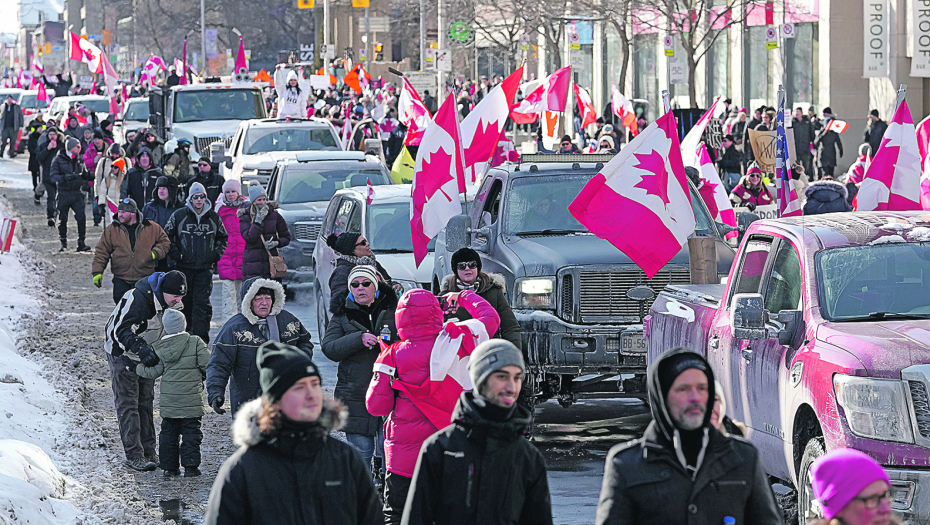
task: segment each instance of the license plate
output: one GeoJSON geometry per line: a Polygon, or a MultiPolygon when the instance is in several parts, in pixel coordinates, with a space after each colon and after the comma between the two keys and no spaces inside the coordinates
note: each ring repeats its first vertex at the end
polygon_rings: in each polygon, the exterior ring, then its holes
{"type": "Polygon", "coordinates": [[[630,333],[621,333],[621,352],[632,352],[641,353],[646,352],[646,343],[644,338],[642,332],[634,332],[630,333]]]}

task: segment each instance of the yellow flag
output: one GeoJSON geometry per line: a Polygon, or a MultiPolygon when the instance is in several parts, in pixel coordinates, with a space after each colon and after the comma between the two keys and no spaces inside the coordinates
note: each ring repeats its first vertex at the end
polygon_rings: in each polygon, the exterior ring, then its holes
{"type": "Polygon", "coordinates": [[[392,167],[391,176],[395,184],[409,184],[413,182],[413,176],[415,164],[415,161],[408,149],[404,147],[401,153],[396,159],[392,167]]]}
{"type": "Polygon", "coordinates": [[[313,9],[314,7],[314,0],[298,0],[298,8],[301,9],[313,9]]]}
{"type": "Polygon", "coordinates": [[[352,6],[355,8],[362,8],[369,7],[370,3],[369,0],[352,0],[352,6]]]}

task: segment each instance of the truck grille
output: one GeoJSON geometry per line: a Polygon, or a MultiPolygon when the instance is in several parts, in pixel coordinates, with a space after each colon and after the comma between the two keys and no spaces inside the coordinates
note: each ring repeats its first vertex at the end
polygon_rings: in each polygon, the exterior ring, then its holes
{"type": "Polygon", "coordinates": [[[918,428],[922,437],[926,438],[930,438],[930,398],[925,383],[921,381],[908,381],[909,386],[918,428]]]}
{"type": "Polygon", "coordinates": [[[561,309],[563,317],[569,317],[572,315],[573,307],[572,309],[574,299],[573,292],[573,280],[572,275],[568,274],[563,276],[561,290],[561,309]]]}
{"type": "Polygon", "coordinates": [[[316,242],[320,233],[322,225],[320,222],[295,222],[294,227],[295,239],[302,242],[316,242]]]}
{"type": "MultiPolygon", "coordinates": [[[[622,271],[582,271],[579,275],[579,311],[582,322],[605,322],[618,321],[622,318],[641,320],[640,302],[629,298],[625,295],[629,289],[641,285],[649,286],[658,294],[668,284],[690,284],[690,270],[686,267],[659,270],[650,281],[641,269],[622,271]]],[[[645,307],[646,311],[650,305],[646,303],[645,307]]]]}
{"type": "Polygon", "coordinates": [[[210,157],[210,145],[214,142],[219,141],[223,141],[226,148],[228,149],[231,144],[232,137],[229,137],[224,140],[221,136],[209,136],[207,137],[195,137],[195,144],[196,150],[200,156],[210,157]]]}

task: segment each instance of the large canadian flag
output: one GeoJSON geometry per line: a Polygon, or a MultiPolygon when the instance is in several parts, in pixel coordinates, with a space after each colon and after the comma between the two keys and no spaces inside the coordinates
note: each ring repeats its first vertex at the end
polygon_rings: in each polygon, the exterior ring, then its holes
{"type": "Polygon", "coordinates": [[[407,78],[403,78],[403,86],[398,101],[398,116],[400,121],[408,128],[405,140],[405,145],[410,146],[419,145],[425,130],[432,120],[429,110],[423,102],[418,94],[407,78]]]}
{"type": "Polygon", "coordinates": [[[593,234],[608,241],[632,259],[651,278],[679,252],[696,225],[680,150],[673,113],[669,112],[650,125],[623,149],[596,175],[589,181],[569,207],[570,213],[593,234]]]}
{"type": "Polygon", "coordinates": [[[523,72],[523,65],[506,78],[502,83],[491,90],[461,123],[461,130],[465,164],[466,168],[471,167],[477,163],[489,161],[494,153],[503,130],[523,72]]]}
{"type": "MultiPolygon", "coordinates": [[[[701,184],[698,191],[715,221],[736,227],[737,223],[734,211],[725,188],[713,163],[710,158],[703,141],[698,147],[699,169],[701,180],[701,184]]],[[[736,237],[739,232],[731,231],[726,237],[736,237]]]]}
{"type": "Polygon", "coordinates": [[[856,198],[857,203],[856,211],[890,210],[921,210],[921,160],[916,131],[905,99],[901,101],[885,133],[880,146],[867,170],[856,198]]]}
{"type": "Polygon", "coordinates": [[[577,84],[573,84],[577,102],[580,109],[581,117],[582,120],[581,125],[582,128],[595,123],[597,118],[596,110],[590,95],[586,90],[577,84]]]}
{"type": "Polygon", "coordinates": [[[87,64],[92,73],[103,73],[101,59],[103,55],[102,51],[88,40],[81,38],[72,32],[71,33],[70,59],[80,61],[87,64]]]}
{"type": "Polygon", "coordinates": [[[682,159],[684,166],[691,166],[700,170],[702,163],[700,159],[700,150],[703,146],[702,138],[708,124],[712,119],[717,117],[724,108],[720,102],[720,98],[718,95],[712,104],[702,115],[681,141],[681,145],[682,159]]]}
{"type": "Polygon", "coordinates": [[[544,96],[545,86],[541,84],[528,94],[525,97],[519,104],[515,105],[511,111],[511,118],[518,124],[527,124],[534,123],[537,119],[539,114],[546,110],[544,96]]]}
{"type": "Polygon", "coordinates": [[[445,227],[449,219],[462,213],[461,202],[459,193],[464,191],[464,160],[461,146],[459,124],[455,96],[451,93],[437,112],[433,123],[425,129],[418,149],[414,167],[410,216],[414,253],[416,265],[420,265],[428,253],[427,246],[428,242],[445,227]]]}

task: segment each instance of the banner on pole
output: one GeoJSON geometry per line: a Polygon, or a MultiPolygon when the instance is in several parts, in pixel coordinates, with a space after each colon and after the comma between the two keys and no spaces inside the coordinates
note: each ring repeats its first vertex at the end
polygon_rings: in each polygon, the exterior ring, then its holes
{"type": "Polygon", "coordinates": [[[863,77],[867,78],[874,77],[887,77],[890,73],[889,55],[890,47],[889,37],[888,6],[887,0],[863,0],[864,40],[863,77]]]}
{"type": "Polygon", "coordinates": [[[215,29],[206,29],[204,33],[205,37],[205,51],[208,59],[216,59],[218,55],[217,43],[218,39],[218,30],[214,28],[215,29]]]}

